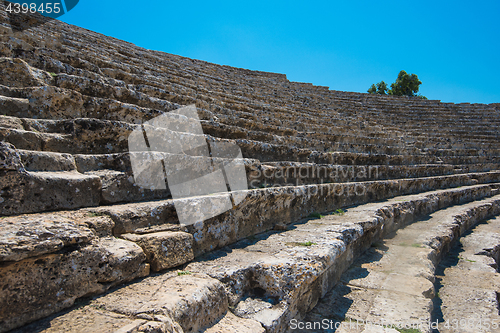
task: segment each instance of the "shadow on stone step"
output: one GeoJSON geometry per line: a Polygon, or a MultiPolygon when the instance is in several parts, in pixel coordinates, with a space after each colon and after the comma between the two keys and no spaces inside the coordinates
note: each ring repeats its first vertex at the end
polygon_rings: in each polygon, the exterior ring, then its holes
{"type": "MultiPolygon", "coordinates": [[[[443,303],[439,295],[440,288],[444,287],[441,282],[447,268],[453,267],[457,265],[460,257],[460,253],[465,252],[461,243],[456,243],[451,249],[448,255],[445,257],[443,259],[436,269],[435,274],[435,280],[434,285],[436,293],[436,297],[432,299],[433,306],[433,310],[431,316],[431,321],[434,322],[438,321],[440,324],[444,322],[444,316],[441,309],[443,303]]],[[[433,333],[440,333],[439,329],[433,329],[433,333]]],[[[471,231],[467,231],[462,237],[463,237],[471,233],[471,231]]]]}

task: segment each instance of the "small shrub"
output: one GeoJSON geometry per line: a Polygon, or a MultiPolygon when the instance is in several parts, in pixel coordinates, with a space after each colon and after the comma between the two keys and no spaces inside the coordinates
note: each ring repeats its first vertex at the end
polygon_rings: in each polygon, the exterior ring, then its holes
{"type": "Polygon", "coordinates": [[[308,216],[311,218],[323,218],[324,216],[317,212],[313,212],[315,213],[312,213],[308,216]]]}

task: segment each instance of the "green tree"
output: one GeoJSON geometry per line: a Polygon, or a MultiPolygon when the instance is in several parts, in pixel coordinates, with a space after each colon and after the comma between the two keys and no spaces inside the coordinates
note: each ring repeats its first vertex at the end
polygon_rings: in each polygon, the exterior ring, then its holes
{"type": "Polygon", "coordinates": [[[372,84],[370,88],[368,89],[368,93],[372,94],[376,94],[377,90],[376,86],[374,85],[376,84],[372,84]]]}
{"type": "Polygon", "coordinates": [[[404,96],[416,96],[419,90],[419,86],[423,83],[417,78],[419,77],[415,74],[408,74],[405,70],[401,70],[395,82],[391,84],[391,88],[389,91],[389,95],[404,96]]]}
{"type": "Polygon", "coordinates": [[[380,82],[375,85],[374,83],[368,90],[368,93],[373,94],[378,94],[385,95],[388,89],[387,84],[383,81],[380,82]]]}
{"type": "Polygon", "coordinates": [[[405,71],[401,70],[395,82],[391,84],[391,88],[389,90],[386,83],[382,81],[376,84],[372,84],[370,88],[368,89],[368,93],[375,94],[386,95],[386,94],[398,96],[404,96],[417,97],[422,99],[426,99],[426,97],[421,95],[422,94],[417,94],[419,90],[419,86],[423,83],[417,78],[419,77],[415,74],[409,74],[405,71]]]}
{"type": "Polygon", "coordinates": [[[388,89],[387,85],[384,81],[380,81],[382,82],[377,83],[377,93],[383,95],[385,95],[388,89]]]}

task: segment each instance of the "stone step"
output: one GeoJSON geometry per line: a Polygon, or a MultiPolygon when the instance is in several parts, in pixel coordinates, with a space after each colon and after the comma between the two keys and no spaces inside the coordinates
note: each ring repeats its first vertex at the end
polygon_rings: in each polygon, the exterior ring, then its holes
{"type": "MultiPolygon", "coordinates": [[[[18,149],[33,150],[40,150],[64,153],[97,154],[117,153],[128,151],[128,136],[138,125],[115,121],[108,121],[84,118],[80,119],[59,121],[49,120],[35,120],[24,118],[18,120],[14,118],[6,117],[1,119],[5,127],[0,127],[0,140],[14,144],[18,149]]],[[[493,162],[500,161],[500,156],[477,156],[435,157],[431,155],[396,155],[345,153],[340,152],[330,153],[316,153],[312,150],[295,148],[287,145],[277,145],[243,139],[232,140],[215,138],[205,134],[206,139],[212,142],[229,142],[238,144],[242,149],[244,158],[256,158],[265,162],[280,160],[287,161],[306,161],[319,163],[323,160],[333,164],[353,164],[352,160],[357,160],[354,164],[430,164],[438,162],[443,162],[449,164],[463,164],[493,162]],[[314,154],[319,156],[306,157],[314,154]]],[[[169,130],[163,130],[173,135],[169,130]]],[[[160,129],[156,129],[159,135],[160,129]]],[[[191,135],[194,139],[197,135],[191,135]]]]}
{"type": "MultiPolygon", "coordinates": [[[[84,306],[20,329],[27,332],[35,327],[41,331],[52,328],[57,331],[66,326],[73,331],[85,331],[91,321],[103,322],[104,328],[125,326],[140,332],[139,325],[164,325],[179,326],[185,331],[196,331],[209,327],[214,331],[226,329],[236,324],[262,331],[260,324],[269,331],[278,332],[285,331],[290,319],[301,317],[338,279],[342,270],[367,247],[384,234],[408,224],[416,217],[449,206],[489,196],[496,192],[491,187],[475,185],[457,189],[436,191],[398,198],[376,204],[363,205],[320,219],[306,219],[279,232],[273,231],[244,239],[229,248],[213,251],[180,271],[170,271],[141,280],[92,300],[84,306]],[[237,316],[247,320],[237,319],[228,313],[229,309],[237,316]]],[[[5,258],[21,260],[2,266],[3,274],[16,281],[16,271],[10,268],[22,266],[28,271],[33,268],[27,262],[54,255],[49,253],[78,241],[82,249],[96,233],[95,226],[106,224],[102,219],[107,220],[109,233],[109,218],[105,215],[92,215],[82,211],[72,214],[72,219],[45,222],[43,233],[55,235],[48,238],[45,248],[35,247],[36,240],[20,241],[25,247],[8,244],[5,258]],[[72,238],[57,232],[57,227],[70,234],[72,238]]],[[[169,237],[166,233],[122,236],[135,241],[143,249],[140,264],[155,267],[155,256],[150,254],[153,248],[164,248],[163,253],[174,252],[180,256],[189,246],[178,238],[169,237]],[[184,245],[175,248],[180,243],[184,245]]],[[[18,309],[28,296],[7,297],[11,302],[3,328],[14,328],[36,319],[41,310],[39,304],[18,309]]],[[[39,222],[26,217],[7,220],[11,233],[19,233],[19,228],[28,236],[39,222]]],[[[99,241],[123,242],[122,246],[131,247],[132,242],[104,236],[99,241]]],[[[61,298],[75,294],[63,288],[52,291],[61,298]]],[[[43,309],[48,317],[53,306],[50,300],[43,309]]],[[[35,293],[27,281],[23,294],[35,293]]],[[[81,290],[86,296],[102,292],[102,288],[94,292],[81,290]]],[[[89,266],[91,281],[97,268],[89,266]]],[[[68,308],[76,300],[70,299],[65,304],[68,308]]],[[[48,276],[40,276],[36,281],[45,281],[48,276]]],[[[70,257],[84,250],[72,250],[70,257]]],[[[52,274],[53,270],[47,269],[44,274],[52,274]]],[[[169,259],[178,264],[178,257],[169,259]]],[[[88,277],[77,275],[86,282],[88,277]]],[[[48,293],[47,289],[38,287],[43,292],[48,293]]],[[[31,300],[42,297],[32,295],[31,300]]],[[[190,262],[192,257],[183,259],[190,262]]],[[[45,268],[53,266],[46,263],[45,268]]]]}
{"type": "MultiPolygon", "coordinates": [[[[362,204],[372,201],[384,200],[394,196],[405,195],[443,188],[498,182],[499,173],[476,174],[474,179],[469,175],[449,176],[338,184],[311,185],[276,188],[257,189],[229,193],[241,202],[236,207],[207,220],[203,225],[195,224],[179,224],[179,220],[200,219],[203,215],[202,211],[192,211],[188,214],[183,208],[190,207],[204,207],[207,212],[223,206],[228,194],[215,194],[210,196],[114,205],[88,209],[90,213],[109,216],[114,220],[114,235],[133,233],[143,234],[152,232],[173,231],[181,231],[191,233],[195,238],[193,249],[195,256],[232,243],[244,238],[275,228],[280,221],[286,224],[305,217],[314,212],[329,211],[348,206],[362,204]],[[249,215],[249,211],[256,212],[249,215]],[[275,216],[281,216],[279,220],[275,216]]],[[[489,185],[481,185],[485,189],[489,189],[489,185]]]]}
{"type": "Polygon", "coordinates": [[[177,232],[150,234],[146,236],[130,235],[129,240],[121,239],[112,236],[113,221],[108,217],[81,211],[62,212],[3,217],[0,226],[0,271],[2,289],[7,291],[0,296],[0,331],[3,332],[21,325],[44,317],[71,306],[78,299],[91,295],[100,294],[124,282],[149,275],[150,268],[155,271],[179,265],[179,257],[185,262],[193,259],[193,253],[191,249],[192,238],[190,234],[177,232]],[[155,246],[154,251],[160,250],[155,259],[150,250],[155,246]]]}
{"type": "MultiPolygon", "coordinates": [[[[30,180],[28,184],[21,182],[23,191],[19,191],[19,187],[8,186],[4,188],[3,214],[8,215],[46,211],[52,203],[55,210],[84,207],[125,202],[135,202],[171,198],[171,193],[168,186],[164,189],[150,189],[139,183],[133,172],[129,154],[75,155],[7,149],[4,154],[19,155],[20,163],[10,162],[10,172],[4,171],[5,184],[13,184],[21,179],[30,180]],[[26,195],[40,195],[39,191],[48,191],[52,197],[36,201],[36,205],[29,206],[23,203],[32,201],[26,195]],[[53,198],[65,198],[70,190],[67,185],[72,183],[77,196],[72,198],[75,203],[54,202],[53,198]],[[38,187],[44,189],[37,191],[31,190],[38,187]],[[15,206],[17,210],[8,210],[15,206]],[[89,182],[95,185],[88,187],[89,182]]],[[[234,160],[205,157],[192,157],[186,162],[192,173],[198,168],[201,174],[205,174],[209,165],[241,165],[246,174],[246,181],[249,188],[275,187],[348,182],[408,178],[417,178],[434,176],[451,175],[456,171],[450,165],[395,166],[355,166],[323,165],[304,163],[277,162],[264,165],[255,160],[241,159],[234,160]]],[[[160,155],[167,165],[167,178],[172,172],[173,168],[184,157],[165,153],[160,155]]]]}
{"type": "MultiPolygon", "coordinates": [[[[416,329],[420,332],[432,332],[432,327],[438,328],[431,315],[433,307],[435,272],[436,267],[455,241],[474,225],[488,217],[500,214],[500,194],[489,198],[458,205],[432,213],[427,217],[392,233],[387,233],[384,239],[379,241],[356,261],[341,277],[341,283],[328,293],[306,317],[305,322],[321,321],[321,318],[329,318],[339,325],[347,320],[357,323],[368,323],[382,327],[416,329]]],[[[370,325],[365,325],[365,332],[370,332],[370,325]]],[[[481,316],[474,309],[475,316],[481,316]]]]}
{"type": "Polygon", "coordinates": [[[439,332],[446,333],[459,331],[464,333],[481,331],[488,332],[500,332],[499,326],[500,318],[498,310],[498,294],[500,290],[500,275],[498,271],[500,240],[500,216],[478,225],[460,239],[458,243],[453,246],[448,256],[441,262],[436,271],[436,297],[434,301],[433,321],[438,321],[439,332]]]}
{"type": "Polygon", "coordinates": [[[102,183],[100,177],[95,175],[81,174],[77,172],[40,172],[24,171],[24,172],[0,170],[0,178],[2,182],[0,193],[0,215],[13,215],[67,209],[72,209],[98,206],[101,200],[102,183]]]}
{"type": "MultiPolygon", "coordinates": [[[[107,85],[98,77],[96,85],[96,80],[92,80],[84,77],[78,77],[71,75],[62,74],[55,77],[52,81],[55,81],[55,84],[64,89],[68,89],[73,90],[73,93],[77,91],[82,94],[96,96],[100,99],[99,103],[91,102],[88,100],[87,96],[83,96],[78,99],[83,101],[82,108],[84,105],[87,111],[87,116],[91,115],[98,115],[101,113],[95,110],[89,110],[89,106],[98,104],[103,107],[102,102],[109,104],[115,104],[113,107],[105,107],[107,112],[101,112],[102,116],[104,116],[109,119],[109,115],[114,113],[111,109],[116,109],[116,103],[122,103],[114,100],[116,94],[110,92],[105,96],[101,96],[102,94],[95,91],[96,89],[102,92],[110,91],[110,89],[104,89],[102,86],[100,90],[96,88],[100,85],[107,85]],[[68,86],[70,83],[75,85],[77,89],[72,89],[71,88],[76,88],[72,86],[68,86]],[[79,82],[74,83],[75,80],[79,82]],[[108,97],[104,99],[101,97],[108,97]]],[[[36,98],[32,94],[32,89],[28,89],[25,91],[19,90],[3,92],[10,96],[23,97],[36,102],[36,98]]],[[[35,112],[39,116],[41,115],[39,108],[33,107],[30,115],[35,112]]],[[[21,62],[18,66],[31,67],[22,61],[23,60],[16,59],[16,61],[21,62]]],[[[153,113],[149,110],[142,110],[143,116],[153,113]]],[[[127,111],[127,115],[122,116],[130,119],[130,106],[127,111]]],[[[65,112],[67,118],[71,114],[71,112],[65,112]]],[[[123,81],[119,88],[120,89],[124,88],[123,81]]],[[[19,115],[19,113],[11,112],[12,115],[19,115]]],[[[45,71],[46,76],[50,77],[50,75],[45,71]]],[[[168,109],[171,110],[173,106],[169,106],[168,109]]],[[[3,82],[7,84],[11,82],[3,82]]],[[[8,59],[7,57],[2,59],[8,59]]],[[[130,95],[130,91],[129,93],[126,95],[130,95]]],[[[123,118],[118,120],[124,120],[123,118]]]]}
{"type": "MultiPolygon", "coordinates": [[[[84,117],[94,117],[101,119],[127,121],[134,123],[139,123],[159,115],[160,111],[124,103],[109,99],[95,98],[91,100],[85,96],[72,96],[79,93],[70,90],[51,87],[41,87],[39,88],[29,88],[21,90],[4,90],[4,94],[15,97],[2,97],[4,114],[13,116],[34,117],[32,116],[54,119],[84,117]],[[41,100],[46,99],[50,93],[54,105],[45,105],[42,111],[39,106],[41,100]]],[[[394,146],[386,142],[368,143],[381,140],[370,138],[365,139],[353,137],[350,142],[344,143],[339,138],[309,139],[293,136],[281,137],[260,131],[250,130],[236,126],[230,126],[218,123],[202,122],[205,133],[218,137],[235,138],[243,138],[262,141],[275,144],[284,143],[286,139],[288,143],[303,148],[313,148],[319,150],[333,150],[368,153],[403,154],[417,154],[421,151],[416,148],[394,146]],[[335,142],[335,144],[327,143],[328,142],[335,142]]],[[[473,154],[474,150],[463,149],[462,151],[455,150],[452,154],[457,155],[473,154]]],[[[445,149],[439,149],[433,153],[442,156],[446,156],[452,153],[445,149]]],[[[168,112],[180,106],[173,104],[161,109],[168,112]]],[[[490,149],[489,154],[498,154],[498,149],[490,149]]],[[[428,152],[433,152],[432,147],[428,152]]]]}
{"type": "MultiPolygon", "coordinates": [[[[93,55],[95,58],[95,53],[93,55]]],[[[82,47],[84,45],[83,43],[82,47]]],[[[227,82],[227,79],[226,80],[227,82]]],[[[398,100],[399,102],[399,99],[398,100]]]]}
{"type": "MultiPolygon", "coordinates": [[[[383,141],[375,144],[367,142],[371,141],[376,141],[373,139],[362,140],[364,138],[359,138],[358,142],[345,143],[341,138],[322,138],[319,134],[317,139],[304,136],[281,136],[272,134],[266,131],[261,131],[249,130],[236,126],[217,123],[202,122],[203,126],[204,132],[214,137],[218,137],[236,139],[240,138],[249,140],[260,141],[271,144],[284,144],[301,148],[318,150],[319,151],[341,151],[357,153],[383,154],[400,155],[417,155],[421,153],[420,149],[412,147],[405,147],[393,146],[383,140],[377,140],[377,141],[383,141]]],[[[470,153],[471,151],[464,150],[464,154],[470,153]]],[[[495,154],[494,149],[490,153],[495,154]]],[[[460,154],[459,150],[454,154],[460,154]]],[[[446,154],[442,151],[442,155],[446,154]]]]}
{"type": "Polygon", "coordinates": [[[19,149],[15,151],[19,154],[21,165],[27,171],[74,171],[79,170],[74,156],[70,154],[49,152],[40,151],[24,150],[19,149]]]}
{"type": "MultiPolygon", "coordinates": [[[[1,216],[40,212],[50,210],[73,209],[84,207],[99,206],[102,185],[100,177],[82,174],[74,170],[49,172],[45,171],[26,171],[17,152],[12,145],[0,142],[0,177],[1,181],[0,196],[0,212],[1,216]]],[[[62,160],[61,165],[70,169],[73,165],[71,159],[62,160]]],[[[48,159],[37,163],[45,166],[48,159]]]]}
{"type": "MultiPolygon", "coordinates": [[[[52,86],[36,87],[14,88],[0,85],[0,96],[1,114],[6,116],[45,119],[59,120],[79,118],[93,118],[105,120],[115,120],[138,124],[162,114],[162,112],[157,110],[115,100],[96,97],[86,96],[74,91],[62,88],[52,86]],[[45,102],[50,96],[52,99],[50,103],[45,102]]],[[[171,103],[168,107],[168,111],[176,109],[181,106],[171,103]]]]}
{"type": "MultiPolygon", "coordinates": [[[[84,79],[85,79],[85,78],[84,77],[84,79]]],[[[66,82],[66,81],[65,80],[65,82],[66,82]]],[[[464,132],[464,134],[465,134],[465,133],[464,132]]]]}
{"type": "MultiPolygon", "coordinates": [[[[349,263],[379,238],[412,222],[418,217],[448,206],[483,198],[477,194],[449,197],[450,193],[444,191],[439,193],[395,198],[388,202],[355,207],[340,215],[331,215],[294,225],[290,231],[261,234],[254,239],[248,239],[227,248],[211,253],[188,265],[185,269],[192,272],[203,272],[223,282],[229,292],[229,304],[235,307],[234,313],[245,318],[260,321],[268,331],[281,332],[289,330],[292,319],[301,319],[336,282],[342,271],[348,267],[349,263]],[[379,219],[372,219],[376,214],[379,219]],[[397,202],[404,199],[404,203],[397,202]]],[[[496,196],[496,212],[500,212],[500,196],[496,196]]],[[[432,282],[424,279],[426,287],[433,290],[432,282]]],[[[407,278],[403,281],[416,283],[418,279],[407,278]]],[[[387,283],[389,287],[395,284],[387,283]]]]}
{"type": "MultiPolygon", "coordinates": [[[[197,332],[216,323],[228,310],[228,303],[227,296],[222,283],[204,274],[183,274],[179,271],[148,277],[139,282],[123,287],[106,295],[92,300],[78,308],[68,312],[64,315],[46,319],[15,331],[19,332],[140,332],[197,332]]],[[[247,321],[250,327],[261,326],[257,323],[247,321]]]]}
{"type": "MultiPolygon", "coordinates": [[[[358,166],[289,162],[269,162],[262,165],[258,160],[248,159],[243,159],[247,175],[247,182],[250,188],[292,185],[313,184],[392,179],[424,177],[446,175],[457,173],[484,172],[499,169],[499,165],[495,164],[461,165],[434,164],[422,165],[394,166],[382,165],[358,166]]],[[[114,171],[121,177],[120,181],[133,176],[132,168],[130,160],[130,153],[93,155],[69,154],[23,150],[17,150],[26,171],[70,171],[77,170],[82,173],[92,173],[114,171]]],[[[206,158],[215,162],[227,164],[230,160],[214,158],[206,158]]],[[[103,182],[107,180],[106,173],[100,177],[103,182]]],[[[171,154],[164,153],[166,159],[170,158],[171,154]]]]}

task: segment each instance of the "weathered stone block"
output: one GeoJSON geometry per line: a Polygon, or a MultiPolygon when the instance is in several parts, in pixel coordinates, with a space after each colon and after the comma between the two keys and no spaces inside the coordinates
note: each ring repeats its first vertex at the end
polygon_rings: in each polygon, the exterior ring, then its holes
{"type": "Polygon", "coordinates": [[[4,58],[3,56],[0,60],[0,70],[2,73],[0,80],[0,84],[7,86],[14,87],[41,86],[51,82],[51,77],[48,73],[32,67],[27,64],[26,62],[21,59],[15,58],[4,58]]]}
{"type": "Polygon", "coordinates": [[[91,242],[90,241],[95,238],[94,232],[85,225],[74,221],[56,214],[38,214],[34,215],[23,215],[14,217],[10,217],[0,220],[0,262],[13,261],[19,261],[28,258],[35,257],[59,251],[64,247],[91,242]]]}
{"type": "Polygon", "coordinates": [[[0,287],[3,291],[0,295],[0,331],[3,332],[57,312],[72,305],[77,298],[101,293],[118,284],[139,277],[148,275],[149,267],[144,262],[145,256],[141,248],[134,243],[114,238],[101,238],[90,244],[67,249],[59,252],[26,259],[21,261],[2,264],[0,268],[0,287]]]}
{"type": "Polygon", "coordinates": [[[70,154],[64,154],[48,152],[33,151],[19,150],[18,152],[21,158],[22,163],[27,171],[71,171],[76,170],[76,166],[74,157],[70,154]]]}
{"type": "Polygon", "coordinates": [[[204,331],[204,333],[245,333],[249,332],[256,333],[265,333],[266,331],[264,327],[257,321],[249,319],[242,318],[235,315],[231,312],[229,310],[224,317],[215,325],[211,327],[204,331]]]}
{"type": "Polygon", "coordinates": [[[101,187],[101,181],[99,177],[95,176],[84,175],[77,172],[30,172],[4,171],[0,170],[1,187],[0,188],[0,215],[9,215],[40,212],[51,210],[68,209],[97,206],[99,204],[101,187]]]}
{"type": "Polygon", "coordinates": [[[183,232],[169,232],[167,231],[141,235],[131,234],[126,234],[122,235],[122,238],[135,242],[142,248],[146,255],[147,261],[150,264],[153,271],[158,271],[184,264],[194,259],[193,248],[194,237],[191,234],[183,232]]]}
{"type": "Polygon", "coordinates": [[[94,305],[102,309],[132,316],[144,315],[155,316],[168,316],[177,322],[185,332],[197,332],[214,324],[228,309],[228,301],[223,284],[217,280],[198,273],[178,275],[178,271],[157,276],[147,278],[138,283],[127,286],[95,300],[94,305]]]}
{"type": "Polygon", "coordinates": [[[103,333],[184,333],[181,327],[169,318],[164,316],[158,316],[162,318],[149,320],[138,318],[132,318],[128,316],[100,309],[92,305],[77,309],[61,316],[54,318],[41,321],[24,327],[16,331],[19,333],[58,333],[62,332],[71,333],[94,333],[98,332],[103,333]]]}
{"type": "Polygon", "coordinates": [[[18,172],[24,171],[23,165],[21,161],[21,157],[12,144],[5,142],[0,142],[0,170],[20,171],[18,172]]]}

